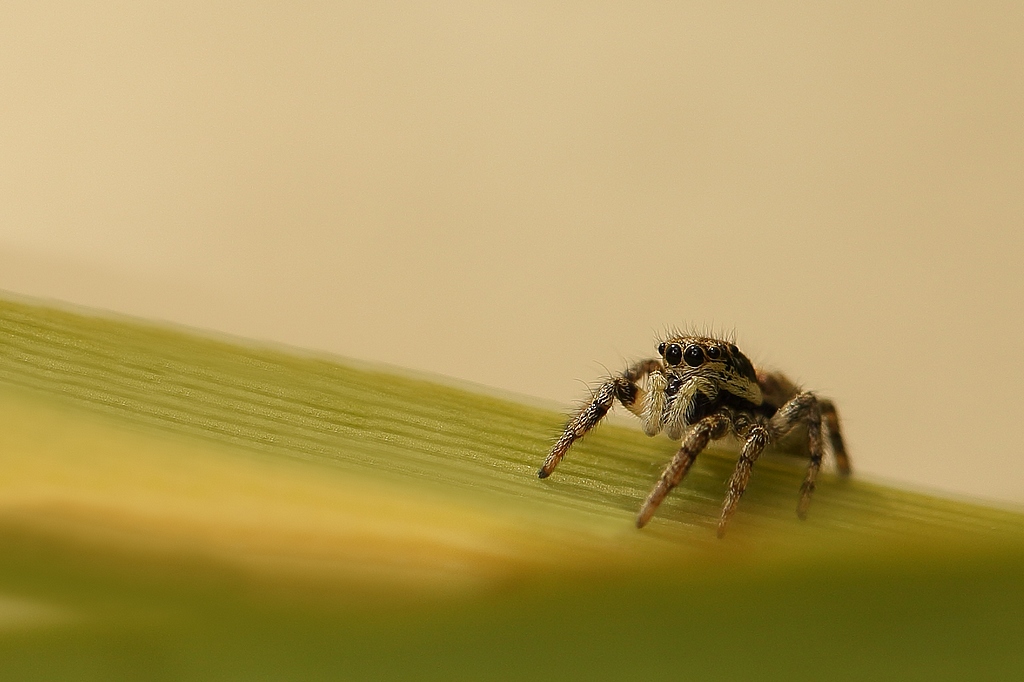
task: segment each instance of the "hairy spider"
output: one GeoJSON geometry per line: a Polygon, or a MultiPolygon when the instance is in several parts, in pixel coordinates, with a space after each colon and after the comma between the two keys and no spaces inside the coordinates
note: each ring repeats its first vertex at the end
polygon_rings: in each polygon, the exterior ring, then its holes
{"type": "Polygon", "coordinates": [[[707,443],[733,433],[743,444],[737,465],[730,479],[718,527],[718,537],[722,537],[749,480],[753,465],[767,445],[776,442],[800,424],[806,424],[810,460],[796,513],[805,518],[822,459],[822,430],[827,438],[840,474],[849,476],[850,466],[833,403],[801,390],[782,374],[757,370],[734,343],[706,336],[676,333],[657,346],[661,359],[640,360],[599,386],[591,402],[583,407],[568,423],[537,474],[541,479],[549,476],[575,441],[582,437],[604,417],[616,399],[640,419],[644,432],[651,437],[664,430],[671,439],[683,442],[641,508],[635,524],[640,528],[646,525],[668,493],[681,482],[707,443]]]}

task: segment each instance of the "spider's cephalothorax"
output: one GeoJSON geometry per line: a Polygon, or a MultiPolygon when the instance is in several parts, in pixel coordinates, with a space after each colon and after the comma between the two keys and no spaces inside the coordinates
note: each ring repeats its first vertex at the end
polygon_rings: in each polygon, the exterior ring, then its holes
{"type": "Polygon", "coordinates": [[[638,514],[637,527],[644,527],[667,494],[684,478],[699,453],[712,441],[732,433],[743,442],[740,458],[730,480],[718,528],[721,538],[749,481],[752,466],[766,446],[777,441],[801,423],[806,425],[810,460],[797,509],[799,517],[805,517],[823,455],[823,436],[827,439],[840,473],[848,476],[850,468],[833,403],[800,390],[780,373],[757,371],[749,360],[733,343],[705,336],[675,334],[658,345],[659,359],[641,360],[600,386],[591,401],[570,420],[539,471],[541,479],[550,475],[573,443],[595,426],[606,414],[616,399],[640,419],[645,433],[652,436],[664,430],[670,438],[683,441],[638,514]]]}

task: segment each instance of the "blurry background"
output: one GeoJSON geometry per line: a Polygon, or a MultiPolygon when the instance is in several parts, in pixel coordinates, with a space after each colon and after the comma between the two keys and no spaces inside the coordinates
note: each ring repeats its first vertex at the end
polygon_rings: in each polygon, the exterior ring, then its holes
{"type": "Polygon", "coordinates": [[[519,3],[204,2],[2,3],[0,20],[0,289],[442,374],[568,404],[586,394],[585,385],[633,358],[649,355],[666,326],[696,324],[734,331],[744,351],[838,401],[857,473],[990,500],[1024,503],[1024,447],[1017,431],[1024,409],[1024,11],[1020,3],[853,3],[839,8],[807,3],[519,3]]]}

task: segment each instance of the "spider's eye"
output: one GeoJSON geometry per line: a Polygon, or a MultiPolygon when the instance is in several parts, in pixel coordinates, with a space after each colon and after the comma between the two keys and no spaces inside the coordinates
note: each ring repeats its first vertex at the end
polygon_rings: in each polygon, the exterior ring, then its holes
{"type": "Polygon", "coordinates": [[[669,365],[678,365],[682,359],[682,355],[683,355],[681,347],[677,344],[674,343],[669,345],[665,348],[664,356],[669,365]]]}
{"type": "Polygon", "coordinates": [[[687,364],[694,367],[698,366],[704,362],[705,358],[703,349],[699,346],[695,344],[687,346],[687,347],[683,356],[687,364]]]}
{"type": "Polygon", "coordinates": [[[713,360],[719,359],[721,355],[721,351],[719,347],[715,346],[712,346],[707,349],[707,357],[713,360]]]}
{"type": "Polygon", "coordinates": [[[664,356],[666,344],[663,342],[658,345],[657,350],[659,354],[660,355],[664,356]]]}

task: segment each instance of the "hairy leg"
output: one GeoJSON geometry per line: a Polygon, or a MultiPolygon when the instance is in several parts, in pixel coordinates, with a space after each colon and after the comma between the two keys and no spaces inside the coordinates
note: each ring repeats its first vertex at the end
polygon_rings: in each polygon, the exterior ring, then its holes
{"type": "Polygon", "coordinates": [[[617,399],[626,407],[635,413],[637,408],[643,401],[642,388],[636,383],[645,376],[661,367],[661,363],[656,360],[644,360],[633,364],[620,374],[601,385],[595,393],[591,402],[583,407],[566,425],[562,434],[552,448],[538,473],[539,478],[545,478],[550,475],[575,441],[582,437],[599,423],[617,399]]]}
{"type": "Polygon", "coordinates": [[[719,538],[724,537],[727,526],[746,488],[750,478],[753,465],[771,439],[768,429],[760,425],[754,425],[749,431],[734,472],[729,481],[727,494],[723,506],[717,532],[719,538]]]}
{"type": "Polygon", "coordinates": [[[656,359],[647,359],[636,362],[631,365],[623,372],[621,376],[631,382],[637,382],[645,376],[653,372],[662,368],[662,362],[656,359]]]}
{"type": "Polygon", "coordinates": [[[727,417],[715,413],[696,423],[683,441],[680,448],[664,471],[661,477],[641,508],[636,521],[637,528],[642,528],[647,524],[668,493],[682,481],[685,477],[697,456],[707,445],[709,441],[723,437],[727,433],[730,423],[727,417]]]}
{"type": "Polygon", "coordinates": [[[820,468],[822,457],[822,420],[820,403],[812,393],[804,392],[796,395],[773,416],[770,423],[773,438],[778,438],[786,434],[802,421],[807,424],[810,461],[805,479],[801,487],[801,497],[796,510],[800,518],[805,518],[815,486],[816,478],[820,468]]]}
{"type": "Polygon", "coordinates": [[[835,458],[837,468],[839,473],[844,476],[849,476],[851,472],[851,466],[842,435],[838,416],[835,406],[830,400],[821,399],[819,403],[823,430],[828,439],[832,453],[835,458]]]}
{"type": "Polygon", "coordinates": [[[758,383],[761,390],[763,399],[770,405],[780,407],[794,397],[800,391],[790,379],[780,372],[759,370],[757,372],[758,383]]]}

